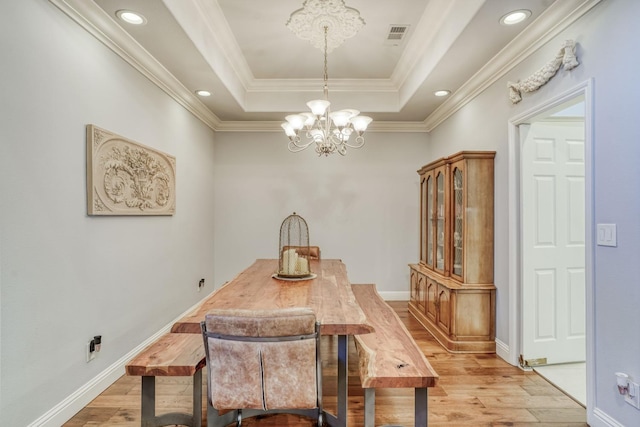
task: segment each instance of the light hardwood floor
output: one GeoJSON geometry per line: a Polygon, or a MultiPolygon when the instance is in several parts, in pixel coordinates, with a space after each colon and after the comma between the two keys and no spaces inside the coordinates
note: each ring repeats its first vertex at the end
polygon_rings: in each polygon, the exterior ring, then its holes
{"type": "MultiPolygon", "coordinates": [[[[490,426],[587,427],[585,409],[551,385],[535,372],[525,372],[508,364],[495,355],[453,354],[447,352],[407,313],[407,302],[391,302],[392,306],[404,322],[440,377],[438,386],[429,390],[429,426],[463,426],[486,427],[490,426]]],[[[93,426],[140,426],[140,404],[141,378],[123,376],[66,423],[64,427],[93,426]]],[[[413,389],[387,389],[376,392],[376,426],[389,425],[413,426],[413,389]]],[[[157,382],[157,412],[162,413],[172,411],[191,412],[191,379],[182,377],[158,377],[157,382]]],[[[351,341],[349,365],[349,411],[348,422],[350,426],[363,426],[363,395],[357,372],[357,355],[351,341]]],[[[278,415],[255,419],[245,419],[242,426],[298,427],[314,425],[306,419],[288,415],[278,415]]],[[[323,366],[325,377],[323,385],[324,406],[333,413],[336,405],[335,390],[336,360],[327,356],[323,366]]],[[[328,337],[322,339],[324,356],[335,355],[337,341],[328,337]]],[[[206,396],[206,384],[204,384],[202,396],[206,396]]]]}

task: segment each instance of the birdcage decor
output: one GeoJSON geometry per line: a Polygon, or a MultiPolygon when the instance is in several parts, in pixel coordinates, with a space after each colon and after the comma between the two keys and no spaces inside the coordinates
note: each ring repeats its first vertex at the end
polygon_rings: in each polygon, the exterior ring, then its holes
{"type": "Polygon", "coordinates": [[[307,224],[305,220],[294,212],[283,221],[280,228],[279,247],[279,262],[277,274],[277,278],[292,279],[301,279],[310,278],[313,274],[310,269],[309,254],[309,232],[307,224]]]}

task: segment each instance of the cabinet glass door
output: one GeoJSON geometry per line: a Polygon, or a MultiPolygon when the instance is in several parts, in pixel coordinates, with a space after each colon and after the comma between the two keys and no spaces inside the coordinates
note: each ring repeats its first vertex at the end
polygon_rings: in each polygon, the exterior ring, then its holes
{"type": "Polygon", "coordinates": [[[433,194],[434,180],[431,174],[426,178],[426,218],[428,219],[426,222],[426,264],[433,269],[434,260],[433,254],[434,248],[433,244],[434,242],[434,208],[433,194]]]}
{"type": "Polygon", "coordinates": [[[454,211],[453,222],[453,268],[452,273],[457,276],[462,276],[463,270],[463,221],[464,217],[463,198],[464,191],[463,184],[463,171],[459,168],[455,167],[453,173],[453,207],[454,211]]]}
{"type": "Polygon", "coordinates": [[[444,173],[439,171],[436,176],[436,256],[436,269],[443,271],[445,267],[445,190],[444,173]]]}
{"type": "Polygon", "coordinates": [[[428,215],[427,202],[427,179],[423,176],[421,180],[420,187],[420,198],[421,202],[420,211],[420,261],[425,264],[429,264],[428,251],[428,240],[427,236],[428,232],[428,223],[427,219],[429,214],[428,215]]]}

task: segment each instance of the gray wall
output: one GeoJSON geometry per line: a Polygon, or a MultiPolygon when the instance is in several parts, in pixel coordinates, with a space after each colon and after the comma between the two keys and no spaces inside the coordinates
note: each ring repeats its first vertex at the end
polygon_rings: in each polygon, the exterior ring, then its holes
{"type": "Polygon", "coordinates": [[[294,211],[304,217],[309,226],[311,244],[321,246],[322,258],[340,258],[346,263],[352,283],[376,283],[383,296],[389,299],[408,299],[409,270],[407,264],[418,261],[419,227],[419,192],[417,171],[427,158],[428,135],[424,133],[371,133],[367,135],[365,147],[358,150],[349,150],[346,156],[318,157],[310,146],[307,151],[294,154],[286,150],[287,138],[281,133],[216,133],[215,163],[216,251],[215,276],[217,285],[229,280],[257,258],[274,258],[278,256],[279,229],[283,219],[294,211]]]}
{"type": "Polygon", "coordinates": [[[1,391],[0,426],[25,426],[75,392],[192,305],[213,287],[213,224],[214,133],[46,0],[3,2],[0,30],[0,99],[0,187],[1,391]],[[91,123],[177,157],[177,211],[173,217],[90,217],[86,215],[85,154],[85,125],[91,123]],[[86,364],[85,345],[95,334],[103,335],[103,348],[97,359],[86,364]],[[204,277],[209,284],[202,293],[197,293],[197,281],[204,277]]]}
{"type": "Polygon", "coordinates": [[[640,130],[638,123],[640,88],[637,77],[640,61],[634,53],[635,42],[640,39],[640,30],[636,22],[640,14],[640,2],[629,0],[604,0],[580,20],[490,87],[430,134],[430,151],[435,157],[465,148],[496,150],[495,171],[495,281],[497,288],[497,338],[509,346],[509,325],[508,239],[508,120],[591,78],[594,78],[594,177],[595,223],[586,225],[593,228],[596,223],[617,223],[618,244],[616,248],[595,246],[594,284],[595,310],[593,321],[595,325],[595,372],[596,392],[589,416],[590,425],[597,426],[617,422],[625,426],[640,425],[640,412],[624,402],[615,389],[615,371],[630,373],[637,383],[640,379],[640,330],[636,327],[640,297],[638,253],[640,255],[640,192],[638,188],[640,181],[640,130]],[[570,72],[562,70],[536,93],[524,94],[522,102],[514,106],[508,99],[507,81],[518,81],[530,76],[553,57],[565,39],[574,39],[578,44],[577,53],[581,65],[570,72]]]}
{"type": "Polygon", "coordinates": [[[595,349],[596,395],[589,415],[591,425],[640,425],[640,412],[625,403],[616,395],[613,373],[621,370],[640,380],[640,333],[635,326],[640,299],[639,227],[640,131],[637,124],[640,89],[636,78],[640,60],[633,52],[640,33],[635,19],[640,15],[640,1],[605,0],[578,22],[468,104],[429,135],[371,133],[363,150],[350,152],[345,158],[316,159],[312,153],[288,154],[280,133],[214,133],[45,0],[5,1],[0,28],[0,50],[4,55],[0,69],[0,329],[0,425],[22,426],[28,424],[76,392],[202,297],[195,289],[198,278],[207,278],[207,292],[231,278],[257,257],[274,257],[280,221],[295,209],[310,223],[312,241],[322,247],[323,256],[345,260],[352,282],[375,282],[390,296],[408,294],[408,264],[418,258],[418,168],[432,159],[464,149],[496,150],[496,266],[498,339],[509,345],[507,189],[507,120],[591,77],[595,82],[595,222],[618,224],[618,247],[595,247],[595,349]],[[132,218],[99,218],[86,216],[84,125],[91,123],[177,156],[178,206],[174,217],[132,218]],[[515,107],[507,99],[506,81],[527,77],[554,56],[564,38],[576,39],[581,65],[569,73],[561,72],[537,93],[528,95],[515,107]],[[103,352],[89,365],[84,360],[84,344],[97,333],[105,337],[103,352]]]}

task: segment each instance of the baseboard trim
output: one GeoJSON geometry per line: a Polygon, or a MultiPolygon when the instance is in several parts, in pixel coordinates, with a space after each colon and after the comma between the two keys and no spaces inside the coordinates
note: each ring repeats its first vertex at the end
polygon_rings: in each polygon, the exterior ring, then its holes
{"type": "Polygon", "coordinates": [[[387,301],[409,301],[410,296],[410,292],[408,291],[378,291],[378,292],[383,299],[387,301]]]}
{"type": "Polygon", "coordinates": [[[595,408],[592,413],[594,419],[588,419],[589,425],[593,427],[624,427],[624,425],[620,423],[604,412],[598,408],[595,408]]]}
{"type": "Polygon", "coordinates": [[[506,362],[511,364],[511,362],[509,362],[510,356],[510,352],[509,347],[507,344],[496,338],[495,340],[496,346],[496,355],[506,361],[506,362]]]}
{"type": "MultiPolygon", "coordinates": [[[[90,402],[99,395],[122,376],[125,372],[125,364],[146,347],[153,342],[166,333],[170,332],[172,325],[177,321],[192,311],[200,304],[202,299],[171,321],[160,330],[133,349],[81,387],[41,416],[26,427],[58,427],[62,425],[70,419],[90,402]]],[[[207,298],[216,291],[215,290],[203,299],[207,298]]]]}
{"type": "Polygon", "coordinates": [[[110,366],[88,382],[40,417],[31,423],[28,427],[51,427],[60,426],[70,419],[78,412],[124,374],[124,369],[126,362],[132,358],[134,353],[132,352],[127,355],[110,366]]]}

